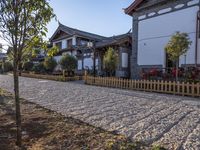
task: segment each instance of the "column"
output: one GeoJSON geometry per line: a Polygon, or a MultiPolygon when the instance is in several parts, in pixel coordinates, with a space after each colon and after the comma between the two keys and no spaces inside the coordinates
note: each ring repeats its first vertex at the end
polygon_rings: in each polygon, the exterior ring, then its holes
{"type": "Polygon", "coordinates": [[[130,59],[131,63],[130,69],[131,71],[131,78],[133,79],[137,79],[139,78],[138,61],[138,24],[139,22],[138,17],[137,15],[133,15],[133,21],[132,36],[132,50],[131,61],[130,59]]]}

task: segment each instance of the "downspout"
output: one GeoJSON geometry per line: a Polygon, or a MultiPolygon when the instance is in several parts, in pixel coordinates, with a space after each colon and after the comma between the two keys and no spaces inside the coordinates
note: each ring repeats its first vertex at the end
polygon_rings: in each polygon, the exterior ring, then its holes
{"type": "Polygon", "coordinates": [[[200,30],[199,32],[200,25],[199,27],[200,17],[200,9],[197,13],[196,24],[196,39],[195,52],[195,64],[196,68],[197,66],[198,61],[197,63],[198,56],[198,40],[200,35],[199,34],[200,30]]]}

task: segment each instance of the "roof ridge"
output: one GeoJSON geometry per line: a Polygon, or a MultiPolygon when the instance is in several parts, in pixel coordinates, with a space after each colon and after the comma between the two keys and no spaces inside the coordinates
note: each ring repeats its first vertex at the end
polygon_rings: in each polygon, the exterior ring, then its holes
{"type": "MultiPolygon", "coordinates": [[[[61,23],[59,23],[59,26],[63,26],[65,28],[69,29],[72,33],[75,31],[76,31],[89,34],[91,35],[98,36],[102,38],[107,38],[107,37],[97,34],[85,31],[78,29],[74,28],[64,25],[61,23]]],[[[75,34],[76,33],[74,33],[74,34],[75,34]]]]}

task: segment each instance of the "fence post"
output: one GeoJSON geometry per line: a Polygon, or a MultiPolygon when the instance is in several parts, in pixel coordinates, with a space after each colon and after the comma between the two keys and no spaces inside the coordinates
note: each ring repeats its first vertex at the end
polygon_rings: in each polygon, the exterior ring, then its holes
{"type": "Polygon", "coordinates": [[[177,85],[177,93],[180,94],[180,82],[178,80],[177,85]]]}
{"type": "Polygon", "coordinates": [[[195,86],[194,81],[191,86],[191,91],[192,97],[195,97],[195,86]]]}
{"type": "Polygon", "coordinates": [[[189,82],[187,82],[186,87],[187,89],[186,92],[187,90],[186,94],[190,94],[190,89],[189,82]]]}
{"type": "Polygon", "coordinates": [[[161,84],[161,92],[164,92],[164,88],[163,90],[164,85],[164,81],[162,79],[161,84]]]}
{"type": "Polygon", "coordinates": [[[173,83],[173,93],[175,96],[176,92],[176,86],[177,82],[175,80],[173,83]]]}
{"type": "Polygon", "coordinates": [[[169,91],[171,94],[172,90],[171,91],[172,87],[171,89],[171,83],[173,82],[169,81],[169,91]]]}
{"type": "Polygon", "coordinates": [[[197,91],[197,96],[200,96],[200,83],[197,83],[197,87],[196,85],[197,91]]]}
{"type": "Polygon", "coordinates": [[[186,95],[185,94],[185,82],[182,82],[181,86],[182,86],[181,90],[182,88],[182,96],[186,95]]]}

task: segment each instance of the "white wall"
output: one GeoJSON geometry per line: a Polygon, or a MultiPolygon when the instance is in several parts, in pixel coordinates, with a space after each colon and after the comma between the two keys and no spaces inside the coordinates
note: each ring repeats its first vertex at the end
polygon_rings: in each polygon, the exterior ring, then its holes
{"type": "Polygon", "coordinates": [[[62,41],[62,49],[68,48],[67,47],[67,40],[65,39],[63,40],[62,41]]]}
{"type": "Polygon", "coordinates": [[[128,54],[126,53],[122,53],[122,59],[121,57],[122,61],[122,66],[123,68],[127,68],[128,66],[128,54]]]}
{"type": "Polygon", "coordinates": [[[88,67],[90,68],[88,69],[92,69],[93,65],[93,59],[91,58],[84,58],[83,65],[85,70],[87,66],[88,67]]]}
{"type": "Polygon", "coordinates": [[[76,36],[73,36],[72,41],[72,45],[76,45],[76,36]]]}
{"type": "Polygon", "coordinates": [[[54,56],[53,58],[55,59],[58,64],[59,62],[62,57],[63,56],[54,56]]]}
{"type": "Polygon", "coordinates": [[[98,69],[99,61],[99,59],[97,57],[95,61],[96,69],[98,69]]]}
{"type": "Polygon", "coordinates": [[[76,57],[77,53],[77,51],[72,51],[72,56],[76,57]]]}
{"type": "Polygon", "coordinates": [[[72,44],[75,45],[76,45],[76,36],[74,36],[69,38],[68,38],[54,42],[53,41],[53,45],[54,47],[56,43],[62,42],[62,49],[64,49],[68,47],[67,39],[68,40],[72,39],[72,44]]]}
{"type": "MultiPolygon", "coordinates": [[[[138,64],[141,65],[163,65],[164,68],[165,66],[165,53],[164,48],[168,42],[172,34],[173,35],[177,31],[189,33],[189,36],[192,41],[192,44],[186,56],[186,63],[189,64],[194,64],[195,62],[195,39],[196,33],[195,35],[196,27],[196,18],[197,12],[200,8],[196,6],[194,7],[193,7],[170,13],[156,17],[145,20],[139,22],[139,33],[138,41],[139,39],[138,46],[138,64]]],[[[185,60],[183,55],[180,60],[180,65],[184,64],[185,60]]]]}
{"type": "Polygon", "coordinates": [[[82,60],[78,60],[78,70],[82,70],[82,60]]]}

